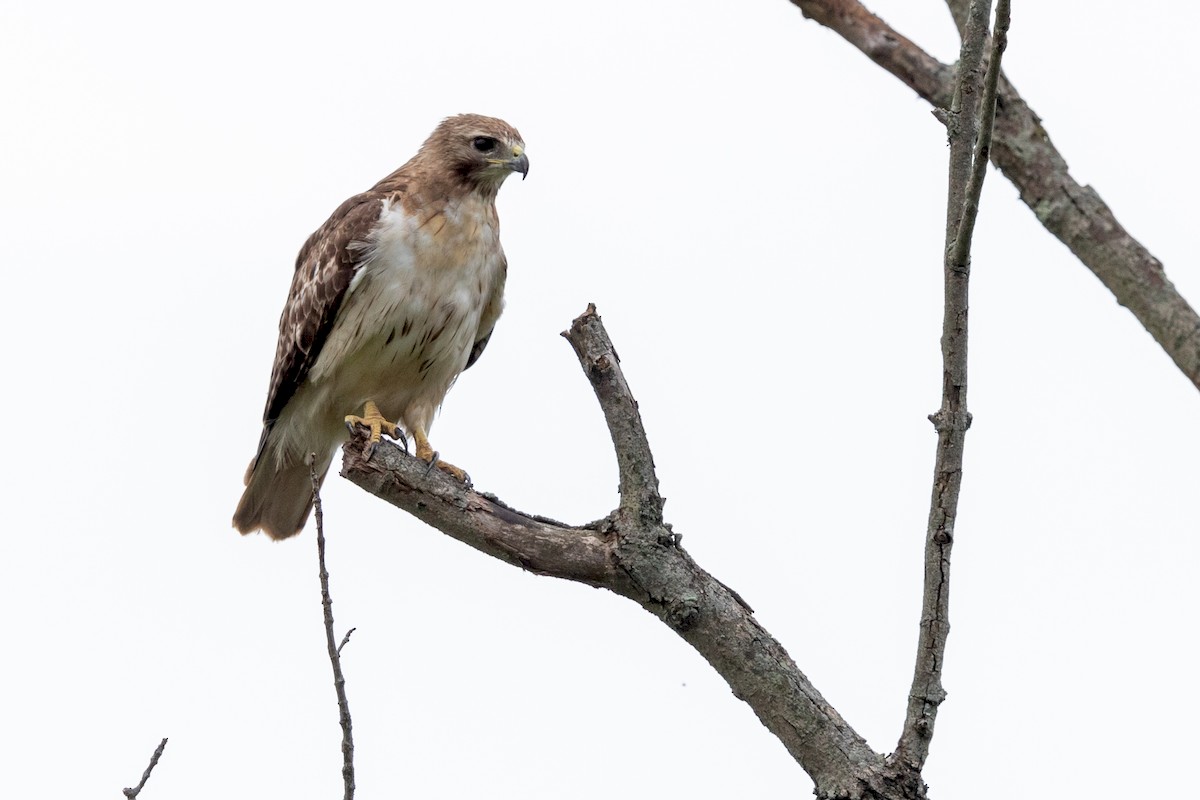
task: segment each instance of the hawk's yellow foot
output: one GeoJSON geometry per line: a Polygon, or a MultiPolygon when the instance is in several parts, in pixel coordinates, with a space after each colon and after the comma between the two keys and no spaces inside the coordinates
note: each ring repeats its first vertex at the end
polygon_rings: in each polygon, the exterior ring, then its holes
{"type": "Polygon", "coordinates": [[[370,430],[369,444],[366,456],[368,461],[381,440],[382,433],[386,432],[391,437],[401,442],[407,452],[407,441],[403,432],[398,425],[384,418],[374,401],[369,400],[364,404],[364,416],[348,415],[343,419],[352,434],[356,425],[362,425],[370,430]]]}
{"type": "Polygon", "coordinates": [[[412,432],[416,448],[416,456],[429,464],[430,469],[435,467],[447,473],[463,483],[470,485],[469,475],[462,469],[440,459],[437,452],[433,450],[424,431],[418,428],[412,432]]]}

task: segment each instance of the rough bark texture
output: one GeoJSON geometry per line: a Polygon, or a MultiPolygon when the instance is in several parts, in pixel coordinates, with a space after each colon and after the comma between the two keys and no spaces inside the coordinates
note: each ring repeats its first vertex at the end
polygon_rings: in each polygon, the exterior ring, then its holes
{"type": "Polygon", "coordinates": [[[983,172],[977,156],[986,144],[980,133],[990,135],[995,93],[989,93],[992,106],[982,107],[984,49],[990,0],[973,0],[960,54],[960,69],[946,119],[950,147],[944,261],[944,313],[941,343],[943,366],[942,405],[932,417],[938,436],[925,548],[922,610],[914,675],[908,699],[906,718],[896,752],[896,758],[920,771],[927,758],[939,707],[946,695],[941,681],[949,627],[950,560],[961,484],[965,436],[972,417],[967,410],[968,324],[971,232],[973,228],[983,172]],[[987,126],[981,124],[980,112],[989,118],[987,126]]]}
{"type": "MultiPolygon", "coordinates": [[[[1070,175],[1066,161],[1053,145],[1040,120],[1007,79],[1001,76],[991,160],[1018,189],[1022,198],[1045,227],[1059,239],[1100,279],[1121,305],[1129,309],[1193,384],[1200,389],[1200,317],[1169,281],[1161,263],[1122,227],[1111,210],[1090,186],[1081,186],[1070,175]]],[[[937,108],[948,108],[952,97],[955,69],[933,58],[855,0],[790,0],[805,16],[834,31],[937,108]]],[[[950,3],[960,27],[965,2],[950,3]]]]}
{"type": "Polygon", "coordinates": [[[612,344],[592,306],[564,334],[571,342],[603,408],[618,455],[622,505],[600,521],[577,527],[516,511],[493,496],[481,494],[394,447],[378,447],[368,460],[366,434],[359,431],[344,448],[342,475],[368,491],[422,519],[443,532],[491,556],[533,572],[602,587],[638,603],[686,640],[713,666],[814,780],[818,798],[924,798],[924,786],[917,771],[873,751],[815,688],[783,648],[754,618],[752,609],[732,590],[698,566],[679,545],[679,538],[663,520],[653,462],[636,403],[626,383],[612,344]]]}

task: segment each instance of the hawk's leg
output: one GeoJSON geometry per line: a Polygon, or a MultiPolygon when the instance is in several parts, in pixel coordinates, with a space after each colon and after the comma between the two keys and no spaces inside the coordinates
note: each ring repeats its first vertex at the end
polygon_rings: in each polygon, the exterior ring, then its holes
{"type": "Polygon", "coordinates": [[[431,446],[423,429],[417,428],[412,432],[416,448],[416,456],[429,464],[431,469],[435,467],[449,474],[457,479],[469,485],[471,480],[465,471],[458,467],[441,460],[431,446]]]}
{"type": "Polygon", "coordinates": [[[384,418],[374,401],[368,400],[364,406],[364,415],[360,417],[356,415],[347,415],[344,419],[348,428],[353,432],[356,425],[362,425],[370,430],[369,445],[365,457],[369,460],[381,440],[381,436],[385,431],[390,437],[399,440],[407,453],[407,441],[403,432],[397,424],[389,421],[384,418]]]}

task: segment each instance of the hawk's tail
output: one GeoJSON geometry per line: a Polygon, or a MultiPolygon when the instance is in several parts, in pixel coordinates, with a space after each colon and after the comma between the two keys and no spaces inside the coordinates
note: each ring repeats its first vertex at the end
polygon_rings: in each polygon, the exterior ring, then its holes
{"type": "MultiPolygon", "coordinates": [[[[277,467],[272,463],[273,459],[266,457],[251,463],[246,475],[246,487],[233,518],[233,526],[244,535],[260,529],[274,540],[287,538],[299,533],[306,523],[312,504],[312,483],[309,465],[305,462],[277,467]]],[[[319,485],[323,481],[332,459],[332,451],[322,458],[319,454],[316,469],[319,485]]]]}

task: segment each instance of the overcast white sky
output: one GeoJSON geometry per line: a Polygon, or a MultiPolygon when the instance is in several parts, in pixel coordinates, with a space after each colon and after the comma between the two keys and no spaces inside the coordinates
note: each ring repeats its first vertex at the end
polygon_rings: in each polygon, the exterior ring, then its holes
{"type": "MultiPolygon", "coordinates": [[[[0,658],[0,797],[114,797],[137,780],[161,736],[171,741],[142,799],[340,797],[340,734],[322,635],[313,533],[280,543],[234,534],[229,523],[256,440],[280,311],[300,243],[343,200],[404,163],[440,118],[463,110],[502,116],[523,131],[533,169],[499,196],[510,269],[507,308],[485,357],[454,388],[432,433],[440,452],[513,506],[577,523],[600,517],[616,504],[616,465],[596,402],[560,332],[592,300],[602,313],[644,414],[674,528],[700,564],[743,594],[820,690],[879,751],[891,751],[902,723],[917,630],[923,540],[935,439],[926,415],[938,407],[945,136],[922,100],[783,0],[700,2],[80,3],[0,3],[0,229],[5,257],[3,499],[6,638],[0,658]]],[[[974,249],[970,434],[957,544],[944,704],[926,776],[935,798],[1092,797],[1173,795],[1198,746],[1200,397],[1149,336],[992,173],[974,249]]],[[[650,615],[615,595],[525,574],[469,550],[333,476],[324,491],[336,621],[359,629],[344,652],[362,798],[807,797],[809,779],[701,658],[650,615]]],[[[1159,2],[1016,2],[1007,69],[1083,182],[1094,185],[1190,300],[1198,303],[1195,6],[1159,2]]],[[[940,0],[876,0],[872,8],[944,61],[958,53],[950,18],[940,0]]]]}

